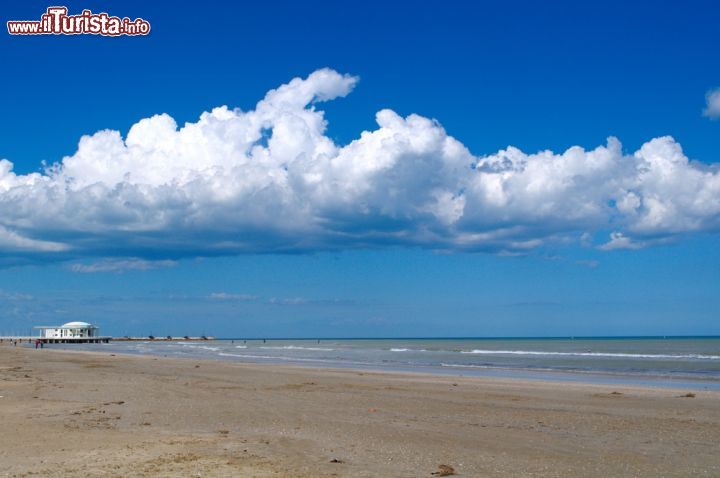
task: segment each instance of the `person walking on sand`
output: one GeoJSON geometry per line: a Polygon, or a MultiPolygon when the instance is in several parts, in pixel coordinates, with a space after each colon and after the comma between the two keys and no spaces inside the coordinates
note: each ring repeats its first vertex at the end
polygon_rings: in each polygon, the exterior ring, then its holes
{"type": "Polygon", "coordinates": [[[40,341],[38,340],[36,340],[35,343],[35,349],[38,349],[39,347],[39,345],[40,341]]]}

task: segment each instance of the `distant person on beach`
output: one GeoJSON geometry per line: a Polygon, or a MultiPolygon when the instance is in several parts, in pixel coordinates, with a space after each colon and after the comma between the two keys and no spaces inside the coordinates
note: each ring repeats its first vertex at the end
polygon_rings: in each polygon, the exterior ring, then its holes
{"type": "Polygon", "coordinates": [[[35,349],[38,349],[40,344],[40,342],[41,341],[37,340],[35,342],[35,349]]]}

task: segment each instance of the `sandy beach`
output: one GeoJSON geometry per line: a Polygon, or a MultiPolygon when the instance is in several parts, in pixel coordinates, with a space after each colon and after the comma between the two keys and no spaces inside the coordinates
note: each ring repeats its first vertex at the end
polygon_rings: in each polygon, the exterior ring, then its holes
{"type": "Polygon", "coordinates": [[[24,476],[299,477],[433,477],[442,470],[466,477],[720,476],[720,392],[405,374],[242,364],[223,362],[30,349],[0,344],[0,464],[0,476],[24,476]]]}

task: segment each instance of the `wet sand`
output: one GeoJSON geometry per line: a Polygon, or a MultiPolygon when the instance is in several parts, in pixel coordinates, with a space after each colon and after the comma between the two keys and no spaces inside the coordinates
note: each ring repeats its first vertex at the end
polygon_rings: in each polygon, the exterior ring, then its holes
{"type": "Polygon", "coordinates": [[[476,378],[319,369],[168,358],[141,357],[14,347],[5,343],[0,348],[0,476],[319,477],[432,477],[443,464],[453,468],[458,477],[495,477],[720,476],[720,392],[476,378]]]}

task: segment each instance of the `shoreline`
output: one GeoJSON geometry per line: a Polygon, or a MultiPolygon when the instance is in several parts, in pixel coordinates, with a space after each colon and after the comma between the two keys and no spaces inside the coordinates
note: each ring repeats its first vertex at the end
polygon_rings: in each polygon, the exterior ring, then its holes
{"type": "Polygon", "coordinates": [[[317,359],[310,360],[301,358],[285,357],[264,358],[224,353],[215,356],[207,355],[188,356],[164,354],[160,352],[144,352],[77,350],[70,348],[62,348],[47,347],[51,350],[105,354],[110,353],[141,357],[153,357],[186,358],[190,360],[206,360],[219,362],[276,366],[292,366],[309,369],[318,369],[360,371],[383,373],[416,374],[425,374],[452,377],[469,377],[565,383],[594,384],[608,386],[633,386],[672,389],[680,390],[684,389],[720,391],[720,379],[714,377],[696,376],[689,373],[681,373],[667,374],[647,372],[626,372],[602,370],[565,369],[541,367],[520,367],[457,365],[418,365],[414,366],[396,365],[365,364],[317,359]]]}
{"type": "Polygon", "coordinates": [[[7,433],[0,434],[0,455],[10,476],[207,476],[370,477],[374,476],[431,477],[441,463],[452,466],[459,476],[693,476],[720,474],[716,445],[720,438],[720,393],[648,387],[520,380],[241,363],[202,359],[50,349],[38,350],[0,345],[0,407],[7,433]]]}
{"type": "MultiPolygon", "coordinates": [[[[687,381],[678,378],[678,386],[664,386],[664,382],[649,384],[629,381],[636,377],[623,374],[610,372],[597,372],[542,370],[537,370],[537,375],[544,378],[536,378],[534,369],[518,369],[494,367],[487,367],[488,371],[508,372],[508,375],[487,375],[465,374],[458,372],[439,373],[433,369],[429,371],[421,368],[413,369],[388,369],[368,367],[363,368],[350,366],[322,366],[288,362],[255,362],[209,357],[188,357],[108,351],[75,350],[62,348],[45,348],[44,351],[71,355],[78,354],[101,357],[123,357],[150,360],[160,359],[174,361],[213,364],[225,364],[259,369],[322,373],[326,371],[330,373],[360,373],[366,375],[384,375],[409,379],[413,378],[431,380],[435,379],[481,381],[490,381],[507,384],[520,383],[526,385],[537,384],[570,386],[574,384],[583,387],[592,387],[621,389],[639,391],[647,389],[675,393],[687,389],[692,392],[701,392],[717,393],[720,400],[720,390],[715,388],[702,388],[703,380],[687,381]],[[580,380],[579,377],[607,376],[618,377],[629,377],[627,382],[580,380]],[[552,376],[577,375],[578,379],[563,380],[552,376]],[[528,376],[519,376],[524,372],[529,372],[528,376]]],[[[641,375],[649,379],[654,377],[650,375],[641,375]]],[[[29,350],[31,347],[22,347],[29,350]]]]}

